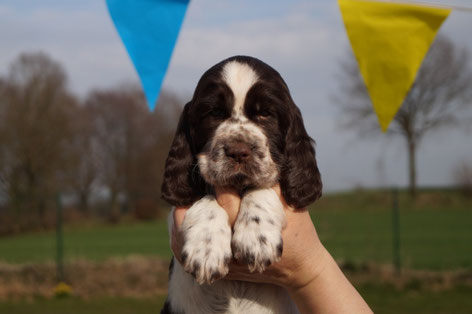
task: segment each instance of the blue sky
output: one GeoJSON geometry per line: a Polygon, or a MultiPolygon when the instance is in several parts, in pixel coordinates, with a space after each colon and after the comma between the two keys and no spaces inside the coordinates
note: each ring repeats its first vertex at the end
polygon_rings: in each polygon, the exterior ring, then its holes
{"type": "MultiPolygon", "coordinates": [[[[325,185],[328,190],[344,189],[361,186],[398,185],[403,186],[407,184],[406,156],[403,141],[383,138],[359,140],[355,135],[339,129],[339,119],[331,97],[339,92],[337,81],[338,63],[350,49],[335,0],[303,1],[268,1],[193,0],[190,4],[169,69],[164,86],[189,97],[202,73],[209,67],[223,59],[236,54],[245,54],[257,57],[270,64],[280,72],[291,89],[293,97],[303,113],[307,129],[317,143],[317,154],[325,185]]],[[[124,81],[138,81],[137,77],[110,19],[104,1],[90,0],[41,0],[3,0],[0,4],[0,73],[6,73],[10,62],[22,51],[45,51],[64,65],[69,75],[69,85],[73,91],[84,97],[90,88],[111,86],[124,81]]],[[[426,138],[418,153],[419,167],[419,183],[423,185],[444,185],[452,182],[452,172],[455,165],[465,160],[472,164],[472,143],[465,129],[435,133],[426,138]]],[[[472,12],[453,12],[441,29],[441,33],[445,34],[458,44],[472,49],[470,34],[472,27],[472,12]]],[[[472,2],[468,0],[452,2],[472,6],[472,2]]],[[[436,0],[437,3],[452,3],[447,1],[436,0]]]]}

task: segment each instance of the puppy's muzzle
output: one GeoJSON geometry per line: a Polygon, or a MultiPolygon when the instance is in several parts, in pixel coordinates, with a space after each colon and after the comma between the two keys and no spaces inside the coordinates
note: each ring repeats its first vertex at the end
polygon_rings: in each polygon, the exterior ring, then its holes
{"type": "Polygon", "coordinates": [[[231,160],[237,163],[243,163],[247,162],[250,158],[252,154],[252,150],[250,146],[246,143],[239,141],[235,142],[232,142],[225,145],[224,144],[224,148],[225,156],[231,160]]]}

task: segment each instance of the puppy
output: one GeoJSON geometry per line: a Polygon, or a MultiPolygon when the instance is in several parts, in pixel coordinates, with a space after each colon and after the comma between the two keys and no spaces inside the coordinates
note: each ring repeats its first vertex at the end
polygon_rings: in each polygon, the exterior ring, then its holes
{"type": "Polygon", "coordinates": [[[278,72],[260,60],[245,56],[236,56],[218,63],[202,75],[191,101],[184,107],[166,163],[162,191],[163,198],[174,206],[190,206],[182,225],[184,244],[182,252],[182,264],[172,261],[170,269],[169,294],[162,313],[299,313],[284,289],[274,285],[225,280],[232,258],[247,265],[250,271],[264,272],[265,268],[279,260],[283,250],[281,231],[285,224],[285,216],[281,202],[271,187],[279,182],[284,200],[294,208],[304,208],[321,196],[322,184],[315,157],[313,141],[306,132],[300,112],[290,96],[288,87],[278,72]],[[242,197],[239,213],[233,228],[229,225],[226,211],[215,201],[214,186],[228,186],[237,190],[242,197]]]}

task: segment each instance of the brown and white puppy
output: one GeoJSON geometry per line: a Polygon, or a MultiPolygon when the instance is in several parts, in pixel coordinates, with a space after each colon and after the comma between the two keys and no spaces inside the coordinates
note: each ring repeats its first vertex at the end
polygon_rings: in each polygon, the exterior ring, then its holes
{"type": "Polygon", "coordinates": [[[185,242],[182,251],[182,266],[178,263],[172,263],[169,285],[169,295],[163,313],[297,313],[296,308],[284,290],[277,286],[225,280],[216,280],[226,276],[231,258],[248,265],[250,270],[262,272],[266,267],[280,259],[283,248],[281,231],[285,223],[283,208],[278,197],[271,187],[279,183],[286,202],[296,208],[304,208],[321,196],[322,184],[315,157],[313,141],[306,132],[300,112],[291,97],[287,86],[278,72],[260,60],[244,56],[235,56],[217,64],[204,73],[197,86],[192,99],[184,108],[166,163],[162,193],[164,199],[174,206],[191,206],[187,212],[182,227],[185,242]],[[233,228],[228,224],[228,216],[215,200],[213,186],[229,186],[238,190],[242,198],[239,213],[233,228]]]}

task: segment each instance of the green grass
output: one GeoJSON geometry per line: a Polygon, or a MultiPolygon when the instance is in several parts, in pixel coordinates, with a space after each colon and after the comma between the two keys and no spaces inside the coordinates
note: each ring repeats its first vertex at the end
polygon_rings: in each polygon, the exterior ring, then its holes
{"type": "MultiPolygon", "coordinates": [[[[406,314],[411,313],[446,314],[452,313],[459,314],[469,313],[472,308],[472,288],[459,288],[441,292],[420,291],[412,290],[400,291],[388,286],[365,286],[358,289],[361,294],[375,313],[395,314],[400,313],[406,314]]],[[[158,313],[165,299],[164,295],[151,299],[107,298],[100,298],[85,300],[75,298],[57,299],[45,299],[30,301],[22,301],[0,302],[0,313],[19,314],[61,314],[65,313],[72,314],[139,314],[158,313]]]]}
{"type": "MultiPolygon", "coordinates": [[[[160,256],[170,259],[171,253],[169,248],[166,221],[155,221],[153,222],[135,223],[115,225],[105,225],[64,228],[64,252],[66,259],[82,258],[99,261],[112,257],[122,257],[135,254],[142,255],[160,256]]],[[[54,231],[44,233],[31,233],[17,236],[0,238],[0,260],[12,263],[39,262],[52,260],[56,257],[55,236],[54,231]]]]}
{"type": "MultiPolygon", "coordinates": [[[[403,265],[410,268],[439,270],[441,269],[472,268],[472,251],[469,246],[472,241],[472,201],[454,190],[432,190],[421,192],[417,200],[413,203],[409,201],[406,193],[400,193],[401,256],[403,265]]],[[[335,258],[358,262],[370,261],[384,263],[392,263],[392,239],[391,194],[387,191],[358,191],[348,193],[326,196],[311,207],[312,216],[322,241],[335,258]]],[[[79,227],[66,227],[64,233],[65,255],[66,259],[84,258],[94,260],[102,260],[112,257],[134,254],[158,256],[169,258],[171,254],[168,243],[167,227],[165,221],[79,227]]],[[[0,238],[0,260],[15,263],[33,262],[53,260],[55,256],[55,232],[27,234],[0,238]]]]}
{"type": "Polygon", "coordinates": [[[358,288],[358,290],[375,313],[391,314],[404,313],[402,314],[413,313],[444,314],[462,314],[471,313],[472,305],[472,298],[470,298],[472,292],[472,288],[462,288],[460,287],[450,290],[438,292],[410,290],[402,291],[386,286],[367,286],[358,288]]]}
{"type": "MultiPolygon", "coordinates": [[[[400,251],[402,263],[407,267],[421,269],[452,269],[472,266],[472,251],[469,246],[472,241],[472,210],[457,210],[441,211],[437,210],[415,211],[405,209],[400,211],[400,251]]],[[[370,261],[388,263],[392,262],[392,227],[391,212],[369,210],[361,211],[313,210],[312,216],[322,241],[335,258],[358,262],[370,261]]]]}
{"type": "Polygon", "coordinates": [[[0,313],[17,314],[96,314],[140,314],[159,313],[160,310],[165,300],[165,296],[159,296],[154,299],[110,298],[98,298],[89,300],[85,300],[77,298],[51,299],[43,299],[31,301],[22,301],[0,302],[0,313]]]}
{"type": "MultiPolygon", "coordinates": [[[[472,267],[472,251],[469,246],[472,241],[472,202],[462,197],[458,192],[446,191],[423,192],[415,203],[409,202],[406,194],[400,194],[400,252],[403,265],[410,268],[439,270],[445,269],[468,268],[472,267]]],[[[384,263],[392,263],[392,249],[393,245],[392,228],[391,196],[389,192],[361,192],[329,196],[311,207],[311,213],[321,239],[324,244],[335,258],[358,262],[370,261],[384,263]]]]}

